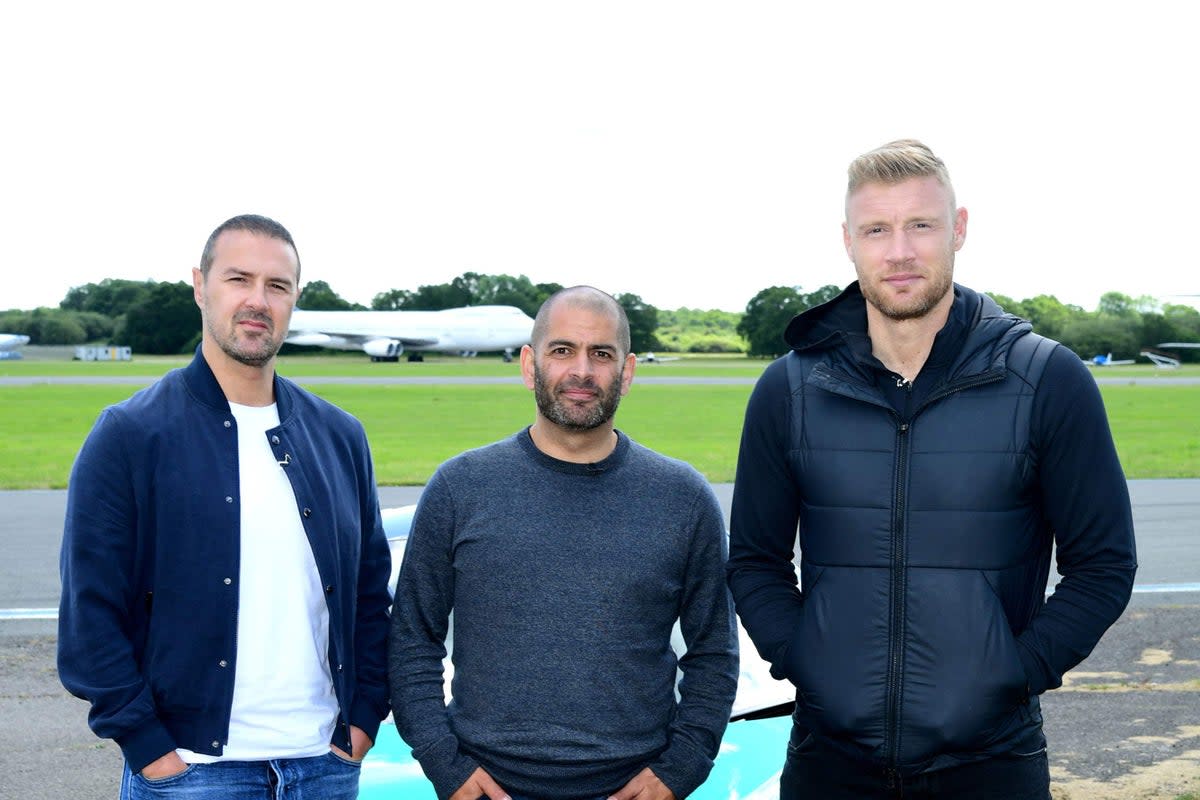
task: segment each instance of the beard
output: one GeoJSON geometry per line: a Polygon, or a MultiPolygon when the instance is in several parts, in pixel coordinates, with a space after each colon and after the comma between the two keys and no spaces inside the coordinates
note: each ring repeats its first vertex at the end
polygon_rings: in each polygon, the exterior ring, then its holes
{"type": "Polygon", "coordinates": [[[274,338],[275,327],[269,315],[251,312],[234,314],[228,334],[223,334],[217,330],[216,322],[206,318],[206,326],[209,333],[224,353],[237,362],[254,367],[263,367],[275,357],[282,345],[282,336],[278,339],[274,338]],[[267,330],[265,336],[252,338],[247,341],[239,341],[237,331],[237,323],[248,319],[260,322],[266,326],[267,330]]]}
{"type": "Polygon", "coordinates": [[[898,321],[922,318],[931,312],[952,289],[954,255],[952,251],[948,256],[945,268],[934,270],[920,291],[895,297],[880,289],[873,283],[860,280],[860,288],[866,300],[882,314],[890,319],[898,321]]]}
{"type": "Polygon", "coordinates": [[[593,430],[610,421],[614,416],[621,398],[621,386],[624,368],[616,374],[606,390],[591,379],[581,380],[565,380],[553,388],[549,385],[536,359],[534,365],[535,397],[538,410],[544,418],[564,429],[579,432],[593,430]],[[587,405],[581,405],[560,399],[559,393],[571,389],[586,389],[596,392],[595,400],[587,405]]]}

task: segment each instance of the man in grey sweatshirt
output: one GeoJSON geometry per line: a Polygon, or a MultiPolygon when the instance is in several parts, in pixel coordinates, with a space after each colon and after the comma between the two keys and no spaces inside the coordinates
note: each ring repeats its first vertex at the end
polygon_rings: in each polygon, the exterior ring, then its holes
{"type": "Polygon", "coordinates": [[[392,705],[399,730],[442,799],[506,798],[656,800],[685,797],[707,778],[730,712],[738,676],[736,628],[722,573],[727,548],[720,508],[706,480],[690,466],[640,446],[613,428],[613,415],[630,386],[636,364],[624,310],[609,295],[589,287],[575,287],[555,293],[542,307],[521,357],[522,375],[538,401],[535,423],[508,439],[460,455],[443,464],[427,485],[417,510],[395,594],[389,652],[392,705]],[[453,682],[448,706],[443,691],[443,659],[453,609],[453,682]],[[669,642],[677,620],[688,648],[678,659],[669,642]]]}

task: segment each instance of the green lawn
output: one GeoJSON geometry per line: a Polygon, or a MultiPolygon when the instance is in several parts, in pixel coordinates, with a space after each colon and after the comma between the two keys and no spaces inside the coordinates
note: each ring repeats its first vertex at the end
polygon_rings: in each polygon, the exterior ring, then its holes
{"type": "MultiPolygon", "coordinates": [[[[328,384],[309,387],[364,421],[372,446],[380,484],[423,484],[439,463],[460,451],[502,438],[533,420],[533,402],[523,385],[414,385],[328,384]]],[[[0,489],[64,488],[73,458],[101,408],[130,396],[139,387],[91,385],[0,386],[0,489]]],[[[647,446],[689,462],[716,483],[733,479],[742,415],[751,386],[695,385],[635,385],[618,413],[619,427],[647,446]]],[[[1121,386],[1101,386],[1127,477],[1200,477],[1200,386],[1121,386]]],[[[513,365],[496,364],[510,374],[513,365]]]]}
{"type": "MultiPolygon", "coordinates": [[[[517,362],[505,363],[497,356],[466,358],[449,355],[429,355],[424,362],[412,363],[403,360],[393,363],[373,363],[364,354],[347,352],[336,354],[304,354],[279,357],[278,366],[280,374],[292,378],[324,375],[344,377],[407,376],[491,376],[520,374],[517,362]]],[[[186,365],[191,356],[140,356],[130,362],[79,362],[63,359],[28,359],[0,362],[0,377],[45,376],[160,376],[170,369],[186,365]]],[[[642,375],[662,374],[685,377],[716,375],[735,377],[757,377],[770,361],[765,359],[751,359],[741,356],[683,355],[672,361],[639,364],[637,368],[642,375]]]]}
{"type": "Polygon", "coordinates": [[[1100,386],[1123,466],[1129,478],[1200,478],[1200,386],[1122,386],[1100,386]]]}

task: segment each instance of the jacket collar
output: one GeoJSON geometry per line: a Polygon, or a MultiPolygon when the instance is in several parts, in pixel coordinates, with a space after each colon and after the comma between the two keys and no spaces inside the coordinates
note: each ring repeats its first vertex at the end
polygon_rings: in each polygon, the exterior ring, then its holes
{"type": "MultiPolygon", "coordinates": [[[[183,378],[190,394],[200,403],[214,410],[224,413],[230,412],[229,404],[202,352],[202,345],[197,345],[193,359],[183,370],[183,378]]],[[[281,424],[287,420],[292,407],[290,383],[279,376],[277,372],[273,374],[274,395],[281,424]]]]}
{"type": "MultiPolygon", "coordinates": [[[[946,325],[939,334],[930,358],[933,363],[949,363],[946,373],[950,381],[1004,369],[1008,351],[1013,341],[1031,330],[1030,323],[1004,311],[990,297],[954,283],[954,302],[946,325]]],[[[867,328],[866,301],[856,280],[834,299],[801,313],[792,319],[785,332],[785,342],[797,352],[830,350],[840,354],[841,365],[867,377],[873,362],[867,328]]]]}

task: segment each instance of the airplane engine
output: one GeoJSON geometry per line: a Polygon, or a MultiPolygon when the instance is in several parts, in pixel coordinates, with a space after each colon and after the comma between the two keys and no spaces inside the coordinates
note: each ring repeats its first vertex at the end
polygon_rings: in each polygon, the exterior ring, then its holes
{"type": "Polygon", "coordinates": [[[362,346],[363,350],[375,361],[397,361],[404,351],[403,343],[390,339],[375,339],[365,342],[362,346]]]}

